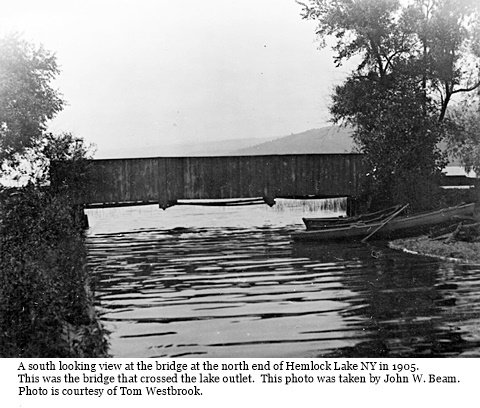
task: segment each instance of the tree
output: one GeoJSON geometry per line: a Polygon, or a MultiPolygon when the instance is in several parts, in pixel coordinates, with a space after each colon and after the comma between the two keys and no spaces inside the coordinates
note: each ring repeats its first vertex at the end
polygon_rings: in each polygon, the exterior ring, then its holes
{"type": "Polygon", "coordinates": [[[335,53],[334,60],[338,65],[355,56],[361,58],[355,74],[373,75],[382,79],[400,66],[409,68],[409,75],[421,80],[424,88],[441,108],[438,112],[440,121],[444,119],[448,105],[455,94],[470,92],[480,87],[478,64],[480,57],[480,29],[479,18],[480,6],[477,0],[312,0],[307,3],[296,1],[303,6],[303,18],[318,21],[317,33],[321,47],[325,47],[327,37],[333,37],[335,42],[333,49],[335,53]]]}
{"type": "Polygon", "coordinates": [[[36,46],[25,41],[17,34],[10,34],[0,40],[0,164],[5,160],[12,160],[16,154],[21,154],[41,140],[46,129],[46,123],[62,110],[64,102],[58,91],[52,88],[51,82],[59,73],[56,61],[56,57],[41,46],[36,46]]]}
{"type": "Polygon", "coordinates": [[[68,133],[55,136],[46,132],[46,123],[62,109],[63,103],[60,94],[49,85],[58,73],[55,56],[39,47],[29,44],[14,34],[0,40],[0,165],[9,164],[15,169],[21,163],[35,161],[36,174],[31,174],[26,185],[10,188],[0,185],[0,346],[0,357],[97,357],[106,355],[107,343],[104,330],[92,311],[92,299],[88,288],[89,274],[86,264],[86,251],[78,196],[86,193],[88,180],[88,148],[82,140],[68,133]],[[53,183],[49,174],[54,174],[53,183]]]}
{"type": "Polygon", "coordinates": [[[458,108],[452,113],[455,121],[455,131],[450,133],[447,139],[447,148],[450,154],[454,157],[460,159],[461,164],[467,172],[474,171],[479,178],[480,174],[480,105],[477,100],[472,104],[467,101],[462,101],[458,108]]]}
{"type": "Polygon", "coordinates": [[[413,209],[430,207],[429,201],[434,198],[435,183],[445,162],[444,156],[437,146],[445,127],[430,115],[424,115],[425,106],[429,110],[434,108],[426,103],[423,91],[420,85],[407,76],[399,76],[389,81],[373,81],[363,78],[350,78],[335,90],[331,112],[335,121],[341,120],[354,126],[353,139],[365,155],[368,193],[374,198],[374,203],[380,207],[394,203],[409,201],[413,209]]]}
{"type": "Polygon", "coordinates": [[[430,197],[441,170],[447,164],[437,145],[453,127],[447,109],[454,95],[473,91],[480,86],[478,67],[469,69],[479,61],[478,20],[478,5],[474,0],[413,0],[409,2],[394,0],[311,0],[308,4],[299,2],[303,7],[303,17],[318,21],[317,33],[324,47],[328,36],[334,39],[335,62],[339,65],[354,56],[359,58],[359,64],[343,84],[335,88],[331,110],[334,123],[348,123],[354,127],[354,140],[366,157],[369,186],[378,203],[407,200],[414,203],[413,208],[432,206],[435,200],[426,203],[425,197],[430,197]]]}
{"type": "Polygon", "coordinates": [[[479,6],[477,0],[416,0],[412,7],[416,14],[417,34],[420,40],[422,52],[421,56],[424,85],[436,99],[440,108],[438,120],[443,121],[446,117],[447,109],[454,95],[468,93],[477,89],[480,85],[478,63],[480,55],[479,40],[479,6]]]}

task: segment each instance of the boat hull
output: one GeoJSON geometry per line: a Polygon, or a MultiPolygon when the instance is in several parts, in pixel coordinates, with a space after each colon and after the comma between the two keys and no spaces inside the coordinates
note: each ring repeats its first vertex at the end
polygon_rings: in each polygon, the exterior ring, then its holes
{"type": "Polygon", "coordinates": [[[338,227],[332,226],[327,226],[324,228],[303,231],[292,234],[292,240],[297,241],[359,241],[377,229],[377,230],[370,239],[391,239],[417,236],[429,233],[432,228],[451,223],[453,221],[458,218],[472,216],[476,205],[472,203],[431,212],[398,217],[393,219],[384,225],[381,225],[386,221],[379,221],[368,223],[356,223],[343,225],[338,227]]]}
{"type": "Polygon", "coordinates": [[[302,219],[307,229],[307,230],[314,229],[322,229],[328,227],[338,227],[351,225],[353,223],[371,223],[383,221],[392,215],[402,207],[400,206],[395,206],[378,212],[351,217],[323,218],[316,218],[306,217],[302,219]]]}

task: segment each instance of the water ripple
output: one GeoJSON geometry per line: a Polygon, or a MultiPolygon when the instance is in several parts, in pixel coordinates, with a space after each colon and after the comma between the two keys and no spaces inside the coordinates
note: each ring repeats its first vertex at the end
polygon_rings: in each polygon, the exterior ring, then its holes
{"type": "Polygon", "coordinates": [[[231,227],[152,228],[108,233],[95,232],[88,236],[89,265],[95,272],[96,297],[101,318],[111,333],[112,355],[120,357],[284,357],[349,356],[353,357],[480,356],[480,270],[476,267],[453,265],[389,250],[380,246],[354,245],[301,245],[290,242],[290,234],[298,225],[231,227]]]}

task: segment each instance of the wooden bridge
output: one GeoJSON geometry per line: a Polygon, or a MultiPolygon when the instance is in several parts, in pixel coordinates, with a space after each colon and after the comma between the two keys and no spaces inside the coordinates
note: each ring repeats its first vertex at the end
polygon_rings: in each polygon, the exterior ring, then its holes
{"type": "Polygon", "coordinates": [[[304,154],[298,155],[230,156],[222,157],[171,157],[92,160],[89,166],[93,175],[93,182],[89,193],[81,199],[86,207],[112,207],[130,205],[157,204],[164,209],[181,202],[178,200],[207,200],[259,198],[272,206],[275,198],[313,198],[358,197],[361,193],[361,186],[364,175],[361,154],[304,154]]]}

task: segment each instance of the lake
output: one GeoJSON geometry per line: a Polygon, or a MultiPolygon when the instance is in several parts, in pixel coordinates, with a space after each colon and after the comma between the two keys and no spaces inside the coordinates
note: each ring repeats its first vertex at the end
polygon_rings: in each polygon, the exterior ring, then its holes
{"type": "Polygon", "coordinates": [[[381,243],[320,245],[292,243],[291,232],[303,229],[302,216],[329,216],[343,212],[338,201],[323,202],[278,200],[276,206],[222,207],[177,206],[164,211],[152,206],[96,210],[87,210],[91,226],[88,235],[89,266],[94,272],[96,304],[102,322],[110,332],[111,354],[115,357],[256,357],[260,358],[365,357],[480,357],[480,265],[460,265],[391,250],[381,243]]]}

